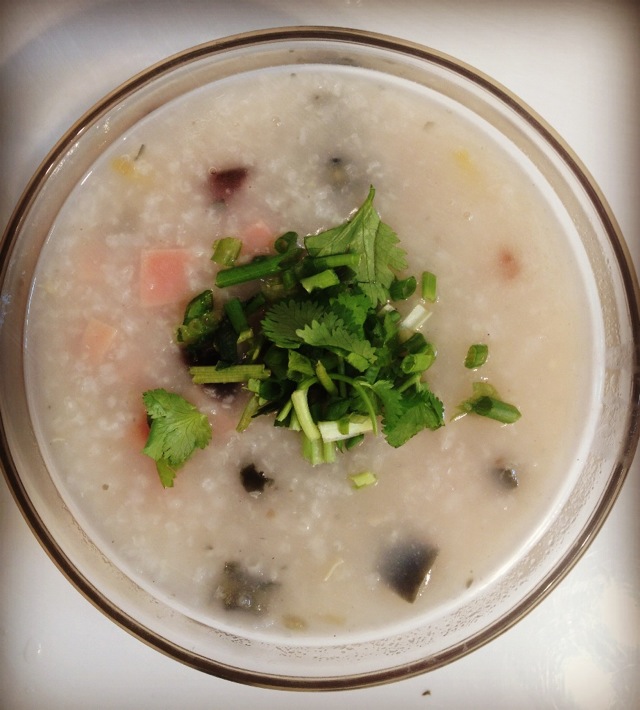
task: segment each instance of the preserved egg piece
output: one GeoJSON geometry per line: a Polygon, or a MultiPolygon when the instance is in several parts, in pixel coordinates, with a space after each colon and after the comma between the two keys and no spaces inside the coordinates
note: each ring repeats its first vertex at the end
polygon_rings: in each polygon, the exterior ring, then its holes
{"type": "Polygon", "coordinates": [[[263,579],[260,575],[249,573],[240,563],[234,561],[225,563],[222,580],[216,592],[217,597],[221,599],[225,608],[231,610],[241,610],[261,614],[267,611],[269,598],[273,590],[277,586],[275,582],[263,579]]]}
{"type": "Polygon", "coordinates": [[[248,169],[244,167],[237,167],[219,171],[212,168],[209,172],[208,183],[214,201],[219,202],[225,202],[236,192],[242,187],[245,182],[248,175],[248,169]]]}
{"type": "Polygon", "coordinates": [[[240,383],[209,383],[201,385],[202,390],[213,399],[221,401],[229,405],[242,390],[242,387],[240,383]]]}
{"type": "Polygon", "coordinates": [[[498,466],[494,471],[499,482],[504,488],[511,489],[517,488],[519,484],[518,474],[516,468],[512,466],[498,466]]]}
{"type": "Polygon", "coordinates": [[[383,554],[379,568],[383,581],[396,593],[402,598],[411,603],[415,601],[424,585],[428,583],[431,573],[431,569],[438,554],[437,548],[417,540],[403,540],[386,549],[383,554]]]}
{"type": "Polygon", "coordinates": [[[259,494],[263,492],[265,487],[273,484],[273,479],[269,478],[252,463],[247,465],[242,468],[240,474],[243,487],[249,493],[254,493],[259,494]]]}

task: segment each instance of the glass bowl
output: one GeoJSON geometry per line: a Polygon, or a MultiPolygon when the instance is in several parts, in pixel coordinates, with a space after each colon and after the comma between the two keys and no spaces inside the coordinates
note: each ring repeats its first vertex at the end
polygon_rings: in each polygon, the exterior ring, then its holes
{"type": "Polygon", "coordinates": [[[339,28],[299,27],[247,33],[201,45],[173,56],[136,76],[99,102],[60,139],[29,183],[2,238],[0,344],[3,377],[0,381],[1,453],[4,474],[23,515],[48,554],[70,580],[92,603],[120,626],[158,650],[196,669],[235,681],[282,688],[325,690],[373,685],[423,673],[460,658],[504,632],[543,599],[569,571],[593,539],[618,496],[637,445],[640,388],[638,354],[640,321],[638,285],[624,241],[604,198],[576,156],[544,121],[504,88],[468,66],[437,51],[386,36],[339,28]],[[49,457],[39,444],[38,415],[29,399],[29,351],[25,339],[34,276],[42,248],[56,219],[76,185],[85,180],[99,159],[149,116],[156,121],[170,103],[239,76],[267,76],[274,71],[294,73],[310,65],[328,72],[352,71],[408,87],[462,115],[510,154],[538,187],[540,199],[553,210],[587,285],[590,300],[585,315],[593,329],[594,384],[577,461],[560,495],[516,557],[487,583],[414,620],[361,634],[321,636],[288,634],[272,637],[209,622],[174,600],[142,583],[110,557],[88,521],[49,470],[49,457]]]}

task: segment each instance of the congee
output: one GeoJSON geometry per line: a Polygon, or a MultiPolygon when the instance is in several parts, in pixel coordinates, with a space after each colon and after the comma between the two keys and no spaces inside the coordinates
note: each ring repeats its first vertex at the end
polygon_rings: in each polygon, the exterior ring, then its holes
{"type": "Polygon", "coordinates": [[[31,411],[50,471],[67,505],[104,554],[142,587],[195,618],[225,629],[276,635],[345,636],[405,625],[488,585],[531,546],[571,481],[598,383],[591,374],[595,341],[584,276],[564,230],[562,217],[526,162],[493,128],[436,93],[349,67],[286,68],[223,80],[195,91],[149,114],[107,151],[78,184],[51,229],[34,278],[26,331],[27,375],[31,411]]]}

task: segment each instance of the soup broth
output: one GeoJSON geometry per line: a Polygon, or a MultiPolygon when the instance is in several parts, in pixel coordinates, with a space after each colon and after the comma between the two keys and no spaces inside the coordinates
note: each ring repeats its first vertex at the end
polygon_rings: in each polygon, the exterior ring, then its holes
{"type": "Polygon", "coordinates": [[[27,377],[32,413],[50,470],[63,497],[97,545],[138,584],[196,618],[219,627],[271,634],[335,636],[406,624],[490,583],[530,546],[569,483],[598,382],[593,380],[594,338],[584,279],[561,222],[531,172],[517,166],[509,146],[490,128],[431,92],[348,67],[279,70],[220,82],[194,92],[147,116],[104,155],[76,188],[53,226],[40,260],[32,291],[26,335],[27,377]],[[344,222],[363,201],[371,184],[376,188],[375,205],[383,220],[397,232],[414,276],[427,269],[438,276],[438,298],[422,331],[438,352],[426,380],[445,405],[445,427],[421,433],[397,450],[373,435],[331,464],[312,466],[302,457],[298,433],[274,426],[273,416],[258,417],[242,434],[235,430],[246,395],[215,395],[192,382],[174,333],[190,298],[212,285],[219,267],[210,259],[213,241],[231,235],[243,239],[242,259],[267,251],[276,236],[290,230],[305,236],[344,222]],[[142,453],[148,429],[141,393],[158,387],[179,393],[209,417],[213,440],[178,472],[174,488],[162,488],[153,461],[142,453]],[[473,414],[452,420],[478,380],[487,380],[523,413],[520,420],[508,426],[473,414]],[[408,602],[386,580],[384,568],[416,552],[430,555],[417,599],[408,602]],[[240,169],[244,178],[222,195],[212,194],[210,173],[240,169]],[[472,343],[487,343],[490,357],[479,370],[464,368],[466,351],[472,343]],[[261,491],[247,492],[240,471],[251,464],[271,482],[261,491]],[[230,579],[255,600],[249,611],[239,602],[225,605],[230,579]],[[376,484],[355,490],[349,475],[374,471],[376,484]]]}

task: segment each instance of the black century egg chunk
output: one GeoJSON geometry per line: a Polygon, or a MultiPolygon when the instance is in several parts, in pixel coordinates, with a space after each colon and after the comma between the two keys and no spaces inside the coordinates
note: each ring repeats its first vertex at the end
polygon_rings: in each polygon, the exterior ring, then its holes
{"type": "Polygon", "coordinates": [[[415,539],[405,539],[391,545],[385,549],[380,559],[379,571],[384,582],[402,598],[411,603],[415,601],[423,585],[427,583],[431,573],[431,569],[438,554],[437,548],[415,539]]]}

